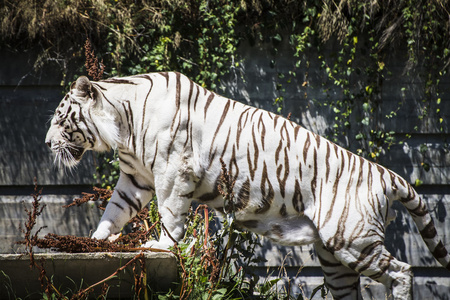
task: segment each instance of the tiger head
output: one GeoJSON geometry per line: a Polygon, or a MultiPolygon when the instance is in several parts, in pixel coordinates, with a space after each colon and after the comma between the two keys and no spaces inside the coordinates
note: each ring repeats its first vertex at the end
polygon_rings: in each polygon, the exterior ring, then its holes
{"type": "Polygon", "coordinates": [[[70,92],[63,98],[56,110],[51,120],[51,125],[47,133],[45,141],[56,156],[55,159],[60,164],[62,163],[68,167],[73,167],[78,164],[86,150],[105,151],[116,146],[119,134],[112,115],[104,109],[100,93],[92,84],[87,77],[83,76],[77,79],[77,81],[72,84],[70,92]]]}

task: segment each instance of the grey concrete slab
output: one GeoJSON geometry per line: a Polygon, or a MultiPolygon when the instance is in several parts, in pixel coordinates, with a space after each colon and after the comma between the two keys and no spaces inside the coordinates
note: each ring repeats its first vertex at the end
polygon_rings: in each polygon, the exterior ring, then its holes
{"type": "MultiPolygon", "coordinates": [[[[81,253],[77,254],[59,253],[46,253],[44,254],[35,254],[35,259],[39,264],[43,261],[48,278],[52,278],[54,286],[62,293],[70,291],[77,291],[80,287],[85,288],[102,280],[113,274],[115,271],[137,255],[137,253],[81,253]]],[[[14,299],[18,297],[30,299],[42,299],[42,290],[38,270],[30,267],[30,259],[28,255],[12,254],[1,254],[0,259],[0,299],[14,299]]],[[[177,264],[175,256],[170,253],[145,252],[145,264],[148,284],[155,291],[168,291],[177,279],[177,264]]],[[[107,282],[110,287],[107,295],[107,299],[133,299],[134,293],[134,281],[132,265],[107,282]]],[[[94,292],[98,295],[100,291],[97,287],[94,292]]]]}

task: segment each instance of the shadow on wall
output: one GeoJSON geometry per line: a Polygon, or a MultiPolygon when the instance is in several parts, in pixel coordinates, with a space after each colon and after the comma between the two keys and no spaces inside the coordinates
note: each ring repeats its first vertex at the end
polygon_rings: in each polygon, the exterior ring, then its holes
{"type": "Polygon", "coordinates": [[[72,184],[91,184],[94,171],[92,156],[88,155],[73,172],[65,172],[64,168],[58,168],[54,163],[54,156],[44,142],[50,119],[62,96],[61,87],[19,87],[17,88],[9,88],[3,91],[0,97],[0,146],[0,185],[33,185],[34,176],[38,178],[38,184],[43,185],[72,184]]]}
{"type": "MultiPolygon", "coordinates": [[[[402,74],[403,70],[399,61],[391,76],[384,79],[377,101],[378,107],[369,113],[363,111],[362,107],[354,107],[356,113],[352,116],[350,132],[337,143],[354,151],[361,147],[360,141],[355,138],[358,133],[370,134],[372,129],[386,132],[395,131],[396,142],[405,141],[405,144],[395,144],[388,150],[384,149],[379,161],[384,166],[399,174],[412,184],[419,178],[425,185],[417,189],[426,202],[436,223],[437,231],[449,249],[450,226],[445,223],[450,207],[449,187],[450,169],[450,152],[445,141],[450,138],[448,124],[444,123],[444,133],[439,131],[439,119],[435,113],[438,107],[443,115],[450,115],[450,106],[441,105],[439,108],[436,103],[430,103],[427,115],[422,116],[424,95],[422,90],[423,82],[415,78],[410,78],[402,74]],[[371,124],[377,123],[376,128],[362,124],[362,116],[370,117],[371,124]],[[424,168],[424,162],[432,168],[427,172],[424,168]],[[394,111],[395,115],[389,119],[385,117],[394,111]],[[411,134],[411,138],[406,139],[406,134],[411,134]],[[419,116],[425,117],[419,121],[419,116]]],[[[291,120],[322,136],[333,136],[332,127],[335,115],[329,106],[323,105],[328,101],[343,97],[338,88],[327,82],[327,76],[318,64],[312,63],[308,69],[296,69],[291,55],[284,55],[290,51],[286,45],[281,46],[276,55],[266,51],[269,46],[261,45],[252,46],[243,44],[239,50],[244,59],[238,68],[234,68],[228,78],[222,81],[225,96],[256,107],[275,112],[278,107],[273,104],[277,98],[284,97],[283,108],[279,114],[286,116],[292,112],[291,120]],[[296,77],[289,77],[289,71],[295,71],[296,77]]],[[[385,243],[386,247],[395,257],[416,267],[425,266],[438,266],[438,268],[428,268],[423,278],[431,278],[437,269],[447,272],[436,261],[424,243],[411,217],[399,202],[395,202],[393,208],[397,213],[397,217],[387,226],[385,243]]],[[[276,266],[296,267],[298,271],[304,266],[319,266],[312,246],[296,247],[286,247],[278,246],[266,240],[262,240],[262,247],[257,250],[257,254],[267,259],[268,263],[261,263],[259,267],[276,266]]],[[[444,274],[447,280],[438,287],[426,283],[418,283],[417,289],[433,291],[434,299],[448,299],[448,276],[444,274]]],[[[361,82],[359,77],[364,75],[352,76],[356,88],[361,88],[361,82]]],[[[289,279],[293,280],[303,274],[291,273],[289,279]]],[[[398,59],[393,53],[387,59],[394,60],[398,59]]]]}
{"type": "MultiPolygon", "coordinates": [[[[2,67],[0,73],[0,186],[25,185],[33,186],[34,176],[40,185],[73,184],[92,184],[93,167],[91,158],[87,159],[72,173],[68,172],[64,174],[62,170],[55,167],[53,163],[54,158],[44,142],[50,119],[55,109],[63,96],[64,87],[60,85],[63,79],[62,66],[55,62],[47,62],[39,71],[34,71],[34,65],[37,55],[32,49],[23,53],[14,53],[4,49],[0,53],[0,63],[2,67]]],[[[73,74],[66,74],[66,78],[72,78],[73,74]]]]}

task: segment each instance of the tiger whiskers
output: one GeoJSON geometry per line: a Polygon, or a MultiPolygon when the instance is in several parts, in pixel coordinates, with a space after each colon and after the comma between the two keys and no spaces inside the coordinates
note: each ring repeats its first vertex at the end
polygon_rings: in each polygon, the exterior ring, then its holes
{"type": "Polygon", "coordinates": [[[78,164],[83,152],[82,148],[76,146],[72,144],[64,142],[57,142],[52,146],[52,150],[55,154],[55,158],[54,163],[58,163],[58,167],[64,166],[71,170],[78,164]]]}
{"type": "Polygon", "coordinates": [[[52,121],[54,117],[54,112],[50,111],[51,114],[49,115],[48,119],[45,123],[47,126],[47,124],[51,124],[52,121]]]}

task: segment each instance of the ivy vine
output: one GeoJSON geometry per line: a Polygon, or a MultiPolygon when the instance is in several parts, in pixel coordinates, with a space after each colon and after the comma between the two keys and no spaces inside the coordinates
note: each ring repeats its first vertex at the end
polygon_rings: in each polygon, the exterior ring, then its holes
{"type": "MultiPolygon", "coordinates": [[[[174,1],[158,0],[136,1],[132,0],[82,1],[70,0],[6,1],[0,12],[3,21],[0,26],[1,47],[23,49],[32,45],[43,54],[38,61],[52,61],[52,56],[69,60],[83,59],[81,48],[88,36],[106,65],[105,76],[127,75],[155,71],[178,70],[209,89],[218,90],[222,79],[246,57],[239,57],[237,49],[242,42],[256,43],[270,41],[272,58],[269,65],[275,67],[279,46],[287,42],[291,45],[292,70],[277,70],[276,87],[278,95],[274,100],[275,109],[282,114],[287,97],[286,88],[294,82],[302,82],[303,97],[315,105],[329,109],[334,116],[328,137],[375,161],[395,143],[400,143],[413,133],[398,133],[382,126],[384,119],[395,119],[399,111],[409,103],[406,97],[391,107],[387,114],[381,116],[383,102],[383,83],[392,79],[393,70],[403,63],[403,74],[422,83],[420,114],[416,130],[444,133],[448,125],[442,113],[443,102],[442,79],[447,76],[450,59],[450,3],[437,0],[372,1],[340,0],[271,1],[265,0],[180,0],[174,1]],[[307,88],[322,89],[325,96],[333,90],[333,95],[319,99],[309,99],[307,88]],[[319,65],[323,76],[321,82],[311,80],[309,72],[312,65],[319,65]],[[388,57],[393,50],[405,53],[405,61],[398,63],[388,57]]],[[[404,94],[411,93],[406,85],[399,91],[404,94]]],[[[425,171],[430,169],[423,165],[425,171]]]]}

